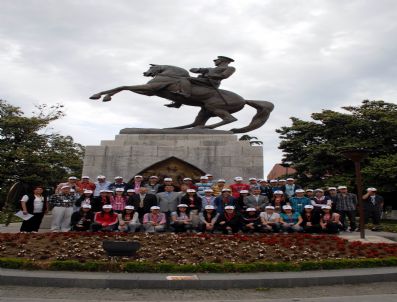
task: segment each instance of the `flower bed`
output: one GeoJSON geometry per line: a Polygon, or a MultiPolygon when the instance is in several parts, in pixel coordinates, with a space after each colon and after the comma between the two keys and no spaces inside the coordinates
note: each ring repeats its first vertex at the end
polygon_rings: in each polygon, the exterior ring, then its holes
{"type": "Polygon", "coordinates": [[[397,265],[397,244],[350,242],[337,236],[300,234],[256,235],[240,235],[176,234],[169,233],[161,234],[152,234],[138,233],[132,234],[110,233],[48,233],[44,234],[0,234],[0,266],[14,268],[35,268],[101,271],[159,271],[163,272],[174,271],[275,271],[332,268],[364,267],[397,265]],[[135,256],[130,258],[122,258],[116,263],[111,263],[102,247],[102,240],[132,240],[141,242],[141,248],[135,256]]]}

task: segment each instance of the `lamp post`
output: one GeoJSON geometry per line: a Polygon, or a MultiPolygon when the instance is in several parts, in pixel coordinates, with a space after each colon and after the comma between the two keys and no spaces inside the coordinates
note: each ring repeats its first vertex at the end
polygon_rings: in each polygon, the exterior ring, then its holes
{"type": "Polygon", "coordinates": [[[362,192],[363,188],[362,187],[361,162],[364,158],[366,158],[368,154],[368,150],[360,148],[354,148],[350,149],[345,149],[341,151],[341,154],[348,159],[354,162],[355,168],[356,184],[359,209],[360,218],[359,222],[360,230],[360,238],[365,240],[365,231],[364,212],[362,196],[362,192]]]}

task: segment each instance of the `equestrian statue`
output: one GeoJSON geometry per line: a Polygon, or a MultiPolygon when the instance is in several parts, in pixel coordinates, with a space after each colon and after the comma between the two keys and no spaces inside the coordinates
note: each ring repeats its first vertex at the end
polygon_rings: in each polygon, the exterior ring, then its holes
{"type": "Polygon", "coordinates": [[[272,103],[266,101],[252,100],[246,100],[237,94],[227,90],[219,89],[222,80],[228,78],[235,72],[235,68],[228,65],[235,60],[224,56],[218,56],[214,61],[215,67],[211,68],[193,68],[189,71],[199,75],[196,77],[191,77],[188,71],[182,68],[174,66],[151,64],[151,68],[142,74],[147,77],[153,77],[150,81],[143,85],[123,86],[100,92],[91,96],[90,99],[100,99],[104,102],[110,101],[113,95],[122,91],[127,90],[137,93],[149,96],[155,95],[172,101],[167,107],[179,108],[183,105],[202,107],[192,124],[170,128],[174,129],[199,128],[213,129],[233,122],[238,120],[231,114],[242,110],[246,104],[256,109],[256,113],[248,126],[241,128],[236,128],[229,130],[235,133],[243,133],[251,131],[264,125],[274,107],[272,103]],[[218,117],[222,120],[217,123],[206,125],[206,122],[213,117],[218,117]]]}

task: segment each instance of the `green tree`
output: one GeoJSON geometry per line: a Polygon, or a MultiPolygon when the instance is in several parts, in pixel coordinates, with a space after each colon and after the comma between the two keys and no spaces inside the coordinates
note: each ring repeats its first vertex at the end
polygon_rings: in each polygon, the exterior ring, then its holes
{"type": "Polygon", "coordinates": [[[242,135],[239,139],[241,141],[249,141],[250,145],[263,145],[263,142],[259,140],[258,139],[257,137],[253,136],[246,135],[242,135]]]}
{"type": "Polygon", "coordinates": [[[63,106],[58,104],[53,106],[41,105],[37,107],[32,116],[25,116],[24,112],[18,107],[12,105],[1,99],[0,101],[0,200],[0,208],[4,204],[6,194],[13,183],[18,182],[33,184],[40,184],[46,186],[53,186],[60,181],[69,175],[80,175],[81,173],[84,150],[83,146],[74,142],[72,137],[68,136],[63,136],[56,133],[48,133],[48,124],[63,117],[63,106]]]}
{"type": "Polygon", "coordinates": [[[348,184],[354,187],[354,170],[353,163],[342,156],[339,151],[344,148],[363,148],[368,149],[369,155],[362,165],[362,170],[364,178],[364,185],[376,186],[384,191],[396,191],[397,184],[397,105],[381,101],[372,101],[364,100],[360,106],[341,107],[346,111],[340,112],[329,110],[324,110],[320,113],[311,114],[313,121],[305,121],[292,117],[292,125],[280,128],[275,131],[280,134],[281,141],[279,147],[284,153],[284,161],[290,161],[297,171],[297,175],[303,184],[311,184],[315,186],[324,186],[340,184],[348,184]]]}

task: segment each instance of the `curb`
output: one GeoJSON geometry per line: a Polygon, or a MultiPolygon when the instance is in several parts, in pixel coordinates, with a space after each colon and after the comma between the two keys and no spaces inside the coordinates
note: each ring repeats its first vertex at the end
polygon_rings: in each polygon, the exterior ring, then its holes
{"type": "Polygon", "coordinates": [[[318,271],[267,273],[216,274],[212,273],[204,274],[176,274],[124,273],[100,273],[78,272],[40,271],[27,271],[7,269],[0,269],[0,285],[19,285],[39,287],[87,288],[152,289],[218,289],[241,288],[269,288],[300,287],[324,285],[353,284],[379,282],[390,282],[397,281],[397,267],[390,267],[386,268],[352,269],[318,271]],[[171,275],[175,280],[167,280],[171,275]],[[179,280],[184,278],[192,280],[179,280]]]}

